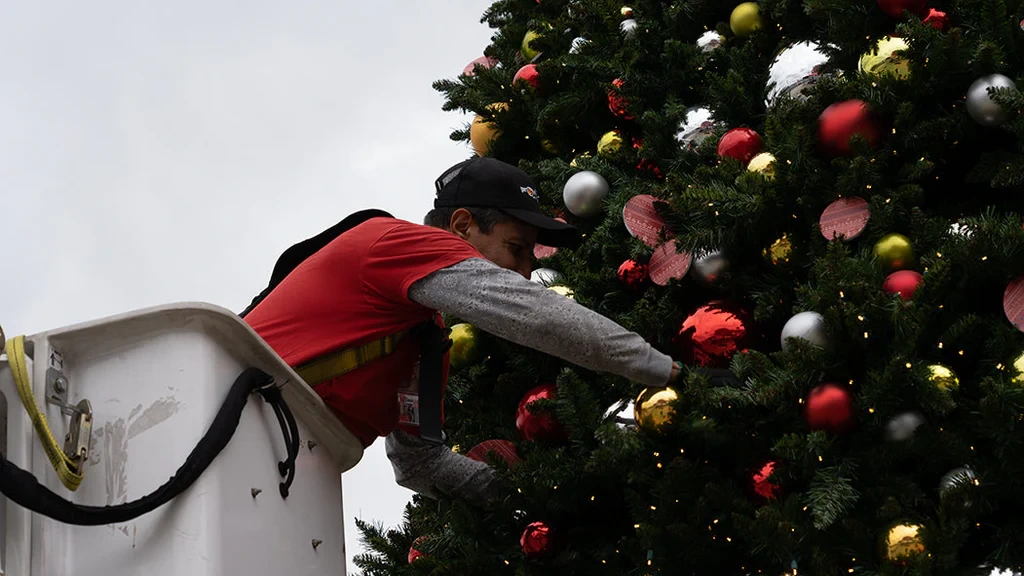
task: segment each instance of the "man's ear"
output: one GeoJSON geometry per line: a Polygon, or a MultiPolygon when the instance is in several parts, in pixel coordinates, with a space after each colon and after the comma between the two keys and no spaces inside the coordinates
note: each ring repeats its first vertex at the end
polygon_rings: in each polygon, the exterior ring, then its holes
{"type": "Polygon", "coordinates": [[[466,208],[458,208],[452,215],[449,222],[449,230],[457,236],[464,239],[468,238],[470,228],[473,222],[473,216],[466,208]]]}

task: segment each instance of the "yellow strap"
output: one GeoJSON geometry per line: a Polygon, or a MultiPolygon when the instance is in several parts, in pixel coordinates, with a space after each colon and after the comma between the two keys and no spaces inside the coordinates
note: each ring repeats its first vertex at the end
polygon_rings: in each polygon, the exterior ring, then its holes
{"type": "Polygon", "coordinates": [[[73,491],[77,490],[84,477],[74,463],[63,451],[53,436],[48,425],[46,418],[39,410],[32,390],[24,350],[24,336],[18,336],[6,342],[6,352],[18,392],[24,407],[29,415],[46,454],[61,481],[64,486],[73,491]]]}
{"type": "Polygon", "coordinates": [[[390,355],[409,331],[404,331],[363,345],[359,347],[346,349],[323,356],[294,369],[302,379],[311,386],[327,381],[352,371],[359,367],[377,359],[390,355]]]}

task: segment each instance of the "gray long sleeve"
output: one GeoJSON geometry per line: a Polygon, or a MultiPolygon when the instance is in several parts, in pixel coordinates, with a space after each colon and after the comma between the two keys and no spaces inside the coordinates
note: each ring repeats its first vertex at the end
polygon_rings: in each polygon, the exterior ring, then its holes
{"type": "Polygon", "coordinates": [[[595,371],[612,373],[649,386],[663,386],[668,382],[673,363],[670,357],[656,350],[639,335],[569,299],[483,259],[471,259],[433,273],[409,287],[408,297],[419,304],[457,316],[485,331],[512,342],[532,348],[595,371]]]}

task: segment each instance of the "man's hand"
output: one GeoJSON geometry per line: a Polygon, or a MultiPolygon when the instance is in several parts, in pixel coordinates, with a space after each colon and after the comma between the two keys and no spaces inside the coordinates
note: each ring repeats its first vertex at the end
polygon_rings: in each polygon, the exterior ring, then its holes
{"type": "Polygon", "coordinates": [[[682,373],[683,364],[679,361],[674,361],[672,367],[669,379],[667,384],[671,384],[679,379],[682,373]]]}

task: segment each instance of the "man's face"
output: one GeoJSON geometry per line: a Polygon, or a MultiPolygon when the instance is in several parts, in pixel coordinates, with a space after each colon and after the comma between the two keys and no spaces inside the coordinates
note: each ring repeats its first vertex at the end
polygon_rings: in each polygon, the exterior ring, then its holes
{"type": "MultiPolygon", "coordinates": [[[[452,231],[469,242],[486,258],[500,267],[518,272],[526,278],[530,277],[533,267],[533,251],[537,236],[537,228],[517,220],[512,220],[494,225],[489,234],[484,234],[474,221],[463,223],[456,222],[459,216],[454,216],[452,231]]],[[[465,215],[469,216],[468,210],[465,215]]]]}

